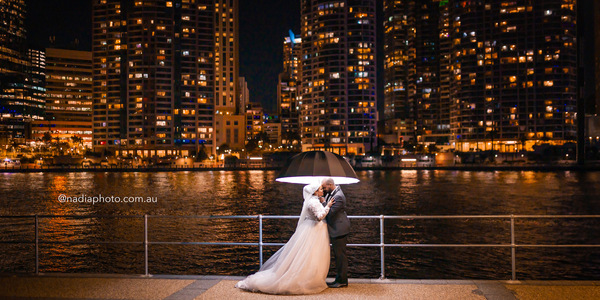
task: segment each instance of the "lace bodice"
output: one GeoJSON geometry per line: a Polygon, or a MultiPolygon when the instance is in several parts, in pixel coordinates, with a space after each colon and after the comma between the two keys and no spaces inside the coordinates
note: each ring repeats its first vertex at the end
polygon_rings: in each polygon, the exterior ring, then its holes
{"type": "Polygon", "coordinates": [[[328,213],[330,209],[328,206],[324,207],[317,197],[311,197],[308,201],[307,206],[310,218],[317,221],[320,221],[324,219],[328,213]]]}

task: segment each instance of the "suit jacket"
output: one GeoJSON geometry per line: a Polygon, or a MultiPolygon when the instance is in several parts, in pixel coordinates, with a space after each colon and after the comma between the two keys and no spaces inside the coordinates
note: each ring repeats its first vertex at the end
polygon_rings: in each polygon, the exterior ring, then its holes
{"type": "Polygon", "coordinates": [[[345,210],[346,204],[346,199],[344,194],[338,185],[335,190],[331,193],[327,195],[325,204],[333,197],[335,203],[331,207],[329,212],[326,217],[326,223],[328,224],[328,228],[329,236],[332,238],[343,236],[349,234],[350,230],[350,222],[348,218],[345,210]]]}

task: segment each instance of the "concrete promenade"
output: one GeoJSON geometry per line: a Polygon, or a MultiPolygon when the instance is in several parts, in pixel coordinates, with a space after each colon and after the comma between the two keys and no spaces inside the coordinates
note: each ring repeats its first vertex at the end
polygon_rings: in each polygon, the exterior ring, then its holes
{"type": "Polygon", "coordinates": [[[234,284],[244,277],[224,276],[188,276],[164,275],[147,277],[127,275],[73,274],[46,274],[41,276],[25,275],[0,275],[0,299],[165,299],[169,300],[180,299],[343,299],[488,299],[600,299],[600,281],[514,281],[480,280],[389,280],[367,279],[350,279],[349,288],[327,289],[321,293],[313,295],[291,296],[279,296],[245,292],[234,288],[234,284]]]}

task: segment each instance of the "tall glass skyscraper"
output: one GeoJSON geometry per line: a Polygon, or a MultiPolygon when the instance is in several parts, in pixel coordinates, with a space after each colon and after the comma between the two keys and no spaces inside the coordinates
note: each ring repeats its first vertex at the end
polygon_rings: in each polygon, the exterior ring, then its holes
{"type": "Polygon", "coordinates": [[[300,107],[299,102],[300,98],[298,94],[298,86],[300,83],[300,75],[301,45],[302,39],[297,37],[290,31],[290,36],[285,38],[283,45],[283,72],[279,74],[278,87],[278,106],[277,104],[278,113],[281,123],[282,143],[284,147],[288,147],[292,146],[296,147],[300,147],[300,128],[299,117],[300,107]]]}
{"type": "Polygon", "coordinates": [[[325,149],[341,154],[353,153],[358,154],[373,150],[377,145],[376,71],[376,0],[343,0],[335,1],[313,0],[301,0],[301,36],[302,40],[301,69],[302,83],[300,87],[301,103],[300,125],[303,150],[316,149],[325,149]]]}
{"type": "Polygon", "coordinates": [[[25,0],[1,0],[0,5],[0,138],[0,143],[15,142],[24,143],[26,139],[30,138],[32,120],[40,120],[44,118],[45,99],[44,78],[43,70],[44,64],[44,55],[43,50],[28,50],[26,43],[25,19],[26,9],[25,0]]]}

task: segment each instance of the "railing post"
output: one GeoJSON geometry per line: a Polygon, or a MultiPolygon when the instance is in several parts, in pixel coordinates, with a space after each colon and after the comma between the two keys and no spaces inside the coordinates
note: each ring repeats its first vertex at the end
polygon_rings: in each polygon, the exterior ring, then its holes
{"type": "Polygon", "coordinates": [[[144,216],[144,249],[145,253],[144,257],[145,261],[145,276],[149,276],[148,259],[148,216],[146,213],[144,216]]]}
{"type": "Polygon", "coordinates": [[[39,275],[39,238],[38,234],[39,230],[38,231],[39,227],[38,215],[36,213],[35,218],[35,271],[36,275],[39,275]]]}
{"type": "Polygon", "coordinates": [[[263,220],[263,216],[261,215],[259,215],[259,258],[260,268],[262,268],[263,262],[263,220]]]}
{"type": "Polygon", "coordinates": [[[380,280],[381,280],[385,279],[385,266],[384,247],[385,247],[384,240],[384,215],[380,215],[380,246],[381,266],[381,273],[380,280]]]}
{"type": "Polygon", "coordinates": [[[516,247],[515,242],[514,221],[514,215],[511,214],[511,260],[512,280],[515,281],[516,279],[516,247]]]}

